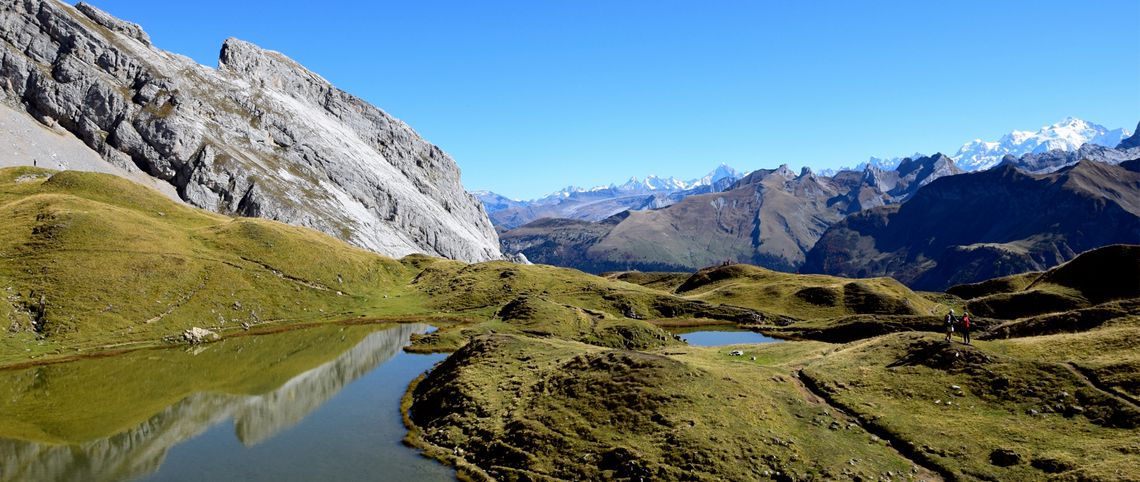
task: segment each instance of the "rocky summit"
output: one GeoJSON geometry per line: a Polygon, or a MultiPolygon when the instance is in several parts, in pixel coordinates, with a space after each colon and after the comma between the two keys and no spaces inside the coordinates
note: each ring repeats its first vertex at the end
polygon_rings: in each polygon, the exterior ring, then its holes
{"type": "Polygon", "coordinates": [[[134,173],[144,173],[173,186],[182,201],[223,214],[261,217],[313,228],[390,257],[421,253],[469,261],[500,258],[497,237],[480,202],[461,187],[459,170],[452,158],[397,119],[336,87],[283,55],[234,38],[224,42],[216,70],[153,47],[143,29],[82,3],[73,7],[54,0],[2,0],[0,10],[0,102],[26,112],[41,123],[68,131],[110,164],[134,173]]]}

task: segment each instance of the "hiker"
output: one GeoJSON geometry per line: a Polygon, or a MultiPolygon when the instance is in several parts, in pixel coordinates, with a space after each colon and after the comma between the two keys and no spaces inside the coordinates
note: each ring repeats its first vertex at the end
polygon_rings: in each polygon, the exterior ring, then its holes
{"type": "Polygon", "coordinates": [[[952,308],[947,315],[944,323],[946,332],[945,339],[948,343],[952,341],[952,335],[954,331],[954,326],[956,319],[954,315],[954,311],[952,308]]]}
{"type": "Polygon", "coordinates": [[[965,344],[970,345],[970,337],[971,323],[970,316],[968,312],[964,312],[961,321],[961,328],[963,339],[965,344]]]}

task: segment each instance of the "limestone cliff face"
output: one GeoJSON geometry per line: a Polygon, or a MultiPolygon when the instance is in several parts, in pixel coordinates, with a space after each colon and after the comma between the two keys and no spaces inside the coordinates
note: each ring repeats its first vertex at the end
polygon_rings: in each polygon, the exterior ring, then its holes
{"type": "Polygon", "coordinates": [[[115,166],[146,173],[173,185],[185,202],[222,213],[269,218],[316,229],[388,256],[401,256],[416,252],[469,261],[500,258],[497,237],[480,202],[461,187],[459,168],[445,152],[418,136],[409,126],[338,88],[284,56],[233,38],[224,42],[217,69],[207,68],[187,58],[155,49],[142,29],[82,3],[74,7],[52,0],[0,0],[0,101],[30,113],[45,124],[62,126],[115,166]]]}

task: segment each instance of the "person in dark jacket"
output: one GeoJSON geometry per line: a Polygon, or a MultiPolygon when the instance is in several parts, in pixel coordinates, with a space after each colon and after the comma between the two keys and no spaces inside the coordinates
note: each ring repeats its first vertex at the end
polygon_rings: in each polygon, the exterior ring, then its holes
{"type": "Polygon", "coordinates": [[[952,336],[954,332],[954,327],[956,320],[953,309],[952,308],[945,318],[945,333],[946,331],[945,339],[948,343],[952,341],[952,336]]]}

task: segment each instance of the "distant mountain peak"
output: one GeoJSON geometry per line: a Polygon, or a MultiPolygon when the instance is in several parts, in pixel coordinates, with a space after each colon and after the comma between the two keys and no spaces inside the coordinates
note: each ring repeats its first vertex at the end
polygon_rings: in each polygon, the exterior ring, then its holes
{"type": "Polygon", "coordinates": [[[964,144],[953,158],[960,167],[968,171],[984,170],[999,164],[1006,155],[1019,156],[1032,153],[1044,153],[1052,150],[1075,151],[1085,144],[1095,144],[1113,148],[1132,134],[1124,129],[1108,129],[1100,125],[1070,116],[1059,122],[1044,126],[1035,132],[1016,130],[1002,136],[998,141],[986,141],[979,138],[964,144]]]}

